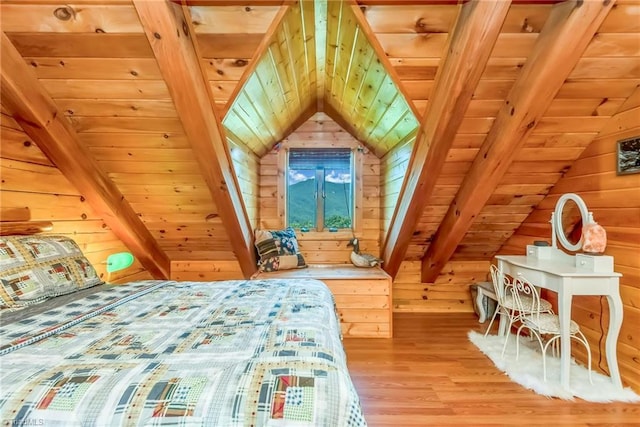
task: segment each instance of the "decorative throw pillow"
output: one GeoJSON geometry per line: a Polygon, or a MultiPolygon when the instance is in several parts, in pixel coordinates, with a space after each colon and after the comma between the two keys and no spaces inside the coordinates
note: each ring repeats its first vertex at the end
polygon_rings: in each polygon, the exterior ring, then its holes
{"type": "Polygon", "coordinates": [[[255,230],[255,245],[259,254],[259,269],[262,271],[272,271],[297,268],[303,268],[307,266],[303,257],[299,252],[299,248],[294,228],[289,227],[283,230],[276,230],[272,231],[264,230],[255,230]]]}
{"type": "Polygon", "coordinates": [[[67,294],[85,288],[103,283],[90,263],[84,256],[77,243],[65,236],[10,236],[0,237],[0,306],[5,307],[21,306],[34,304],[55,296],[67,294]]]}

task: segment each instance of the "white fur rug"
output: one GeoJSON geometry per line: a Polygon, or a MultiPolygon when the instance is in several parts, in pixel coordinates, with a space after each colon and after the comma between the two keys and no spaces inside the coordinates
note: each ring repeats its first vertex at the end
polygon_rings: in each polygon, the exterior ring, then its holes
{"type": "Polygon", "coordinates": [[[615,401],[632,402],[640,402],[640,397],[630,388],[619,389],[614,385],[609,377],[596,372],[592,371],[593,385],[589,382],[587,369],[581,365],[577,365],[572,359],[570,383],[570,391],[563,389],[560,384],[560,358],[550,356],[550,351],[547,352],[547,381],[543,381],[542,355],[537,341],[521,338],[519,358],[516,362],[516,350],[515,335],[511,336],[503,359],[501,354],[504,341],[504,337],[493,335],[485,337],[480,333],[471,330],[468,335],[471,342],[493,361],[497,368],[503,371],[515,382],[542,395],[569,400],[577,397],[586,401],[603,403],[615,401]]]}

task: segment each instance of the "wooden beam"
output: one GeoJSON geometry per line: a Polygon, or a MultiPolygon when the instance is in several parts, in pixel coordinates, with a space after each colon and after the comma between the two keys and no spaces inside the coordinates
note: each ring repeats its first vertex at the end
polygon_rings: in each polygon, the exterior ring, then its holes
{"type": "Polygon", "coordinates": [[[20,207],[18,208],[14,207],[8,208],[0,205],[0,222],[11,221],[16,221],[27,222],[31,220],[31,215],[29,207],[20,207]]]}
{"type": "Polygon", "coordinates": [[[356,140],[361,144],[367,148],[370,152],[375,153],[375,151],[372,146],[365,141],[359,139],[357,135],[356,129],[329,103],[325,103],[323,109],[324,107],[324,113],[328,116],[338,124],[346,131],[356,140]]]}
{"type": "Polygon", "coordinates": [[[167,279],[170,275],[170,261],[116,186],[102,169],[85,146],[80,141],[75,131],[44,88],[6,35],[2,32],[1,85],[2,102],[26,133],[80,192],[95,211],[149,272],[156,278],[167,279]]]}
{"type": "Polygon", "coordinates": [[[259,64],[260,60],[268,49],[276,32],[280,28],[282,20],[283,20],[290,8],[287,4],[286,6],[281,6],[256,50],[249,64],[246,68],[224,107],[222,116],[223,118],[230,109],[249,78],[254,72],[259,64]]]}
{"type": "Polygon", "coordinates": [[[290,2],[290,0],[170,0],[174,3],[179,4],[183,4],[187,6],[279,6],[290,2]]]}
{"type": "Polygon", "coordinates": [[[286,128],[283,134],[282,140],[284,140],[301,126],[305,123],[317,112],[317,108],[314,102],[313,104],[309,105],[306,109],[302,111],[298,117],[294,119],[292,123],[286,128]]]}
{"type": "Polygon", "coordinates": [[[134,0],[134,4],[163,76],[173,100],[178,114],[198,162],[200,171],[219,210],[219,214],[227,231],[231,247],[237,258],[244,275],[249,278],[257,269],[253,239],[253,232],[235,175],[222,125],[216,114],[206,77],[203,73],[188,23],[180,6],[167,1],[157,2],[150,2],[146,0],[134,0]]]}
{"type": "Polygon", "coordinates": [[[53,228],[53,223],[49,221],[18,221],[8,222],[2,221],[0,224],[0,236],[11,235],[28,235],[40,233],[46,231],[51,231],[53,228]]]}
{"type": "Polygon", "coordinates": [[[615,2],[609,0],[593,1],[572,0],[555,5],[538,38],[533,50],[500,110],[492,127],[437,231],[422,261],[422,282],[433,282],[452,255],[477,216],[493,193],[504,174],[565,81],[615,2]]]}
{"type": "Polygon", "coordinates": [[[314,0],[314,26],[315,48],[315,71],[317,87],[316,88],[316,101],[317,111],[324,111],[324,98],[326,75],[326,67],[327,33],[328,15],[327,11],[328,7],[327,1],[319,0],[314,0]]]}
{"type": "Polygon", "coordinates": [[[444,165],[448,153],[496,41],[509,7],[510,1],[493,2],[476,0],[465,4],[462,8],[449,43],[448,53],[436,76],[434,91],[423,119],[420,130],[413,149],[412,156],[383,247],[384,270],[393,277],[397,274],[425,205],[433,193],[437,179],[444,165]]]}
{"type": "MultiPolygon", "coordinates": [[[[355,0],[351,0],[352,5],[351,7],[357,23],[371,45],[375,53],[399,92],[404,98],[416,119],[419,121],[422,116],[415,106],[409,93],[405,88],[395,68],[391,63],[385,51],[365,17],[361,8],[356,4],[355,0]]],[[[507,4],[511,0],[506,0],[507,4]]]]}

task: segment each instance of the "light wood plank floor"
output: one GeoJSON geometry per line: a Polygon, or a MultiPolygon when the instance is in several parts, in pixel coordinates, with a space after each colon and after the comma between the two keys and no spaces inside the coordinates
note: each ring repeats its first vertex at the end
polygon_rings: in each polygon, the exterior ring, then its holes
{"type": "Polygon", "coordinates": [[[394,314],[394,339],[363,339],[349,338],[344,341],[350,373],[361,400],[366,419],[370,426],[425,426],[478,425],[527,426],[531,425],[566,426],[640,426],[640,404],[617,403],[597,404],[578,400],[573,402],[547,398],[536,394],[512,382],[493,365],[466,337],[469,330],[484,331],[485,324],[479,324],[474,313],[436,314],[398,314],[394,314]]]}

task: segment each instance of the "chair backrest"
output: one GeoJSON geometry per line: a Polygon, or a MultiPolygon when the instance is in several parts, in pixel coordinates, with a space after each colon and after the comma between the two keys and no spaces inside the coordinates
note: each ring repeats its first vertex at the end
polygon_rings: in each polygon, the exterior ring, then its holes
{"type": "Polygon", "coordinates": [[[506,276],[496,265],[492,264],[490,266],[490,271],[492,282],[496,296],[500,305],[504,305],[504,298],[507,292],[507,288],[511,287],[511,282],[508,276],[506,276]]]}
{"type": "Polygon", "coordinates": [[[531,314],[539,317],[541,310],[541,301],[539,291],[530,281],[523,277],[520,276],[515,279],[511,288],[510,289],[516,309],[523,314],[531,314]]]}

